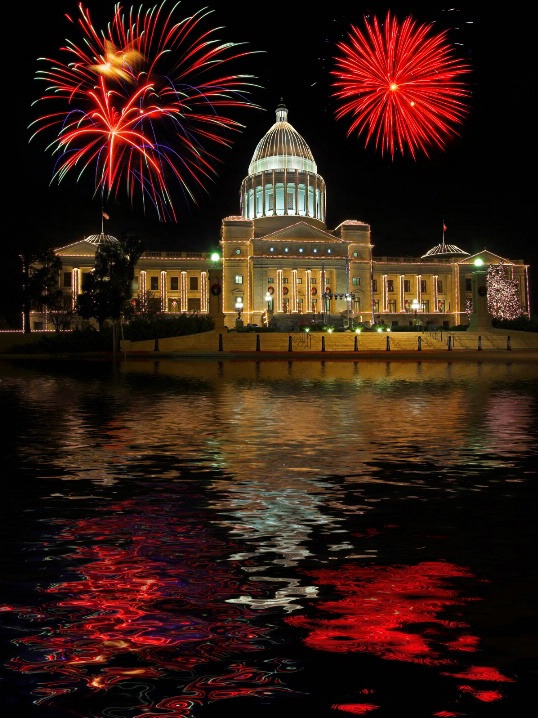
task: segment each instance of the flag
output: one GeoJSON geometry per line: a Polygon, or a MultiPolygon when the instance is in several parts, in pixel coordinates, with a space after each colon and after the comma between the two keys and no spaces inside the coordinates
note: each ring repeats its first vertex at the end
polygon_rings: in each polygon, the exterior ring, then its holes
{"type": "Polygon", "coordinates": [[[109,215],[105,212],[103,210],[102,214],[103,218],[107,220],[111,219],[110,218],[109,215]]]}
{"type": "Polygon", "coordinates": [[[446,232],[447,231],[447,227],[445,223],[443,221],[443,232],[446,232]]]}

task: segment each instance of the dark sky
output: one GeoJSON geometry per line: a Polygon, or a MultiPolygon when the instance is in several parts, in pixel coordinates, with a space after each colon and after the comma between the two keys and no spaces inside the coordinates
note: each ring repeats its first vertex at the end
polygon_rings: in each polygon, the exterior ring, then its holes
{"type": "MultiPolygon", "coordinates": [[[[106,231],[117,236],[134,227],[158,244],[207,250],[217,246],[222,216],[239,214],[239,189],[258,141],[275,121],[275,109],[282,97],[288,108],[290,122],[310,146],[327,187],[327,225],[331,230],[347,218],[370,223],[375,256],[420,255],[442,240],[442,221],[448,226],[445,240],[471,253],[485,248],[504,257],[523,260],[532,265],[533,287],[538,260],[531,217],[531,187],[535,186],[532,158],[535,154],[533,101],[535,57],[531,58],[530,23],[525,21],[523,11],[488,9],[488,3],[462,2],[449,11],[450,4],[433,2],[385,4],[335,0],[322,4],[288,3],[259,5],[239,0],[225,3],[215,0],[209,25],[224,27],[217,37],[234,42],[247,42],[247,49],[264,51],[240,65],[239,71],[255,74],[260,88],[254,89],[250,99],[263,107],[264,111],[247,110],[236,116],[246,127],[231,149],[219,150],[219,176],[198,196],[199,204],[185,203],[176,187],[178,224],[159,223],[153,214],[143,215],[138,207],[131,208],[125,196],[107,203],[106,231]],[[459,56],[471,63],[473,72],[467,78],[472,90],[469,115],[445,150],[432,150],[429,157],[383,157],[360,136],[347,136],[348,121],[335,119],[336,102],[332,94],[330,72],[338,40],[346,39],[351,23],[363,28],[363,16],[369,14],[384,19],[388,8],[400,21],[410,15],[420,24],[435,22],[433,33],[446,28],[459,56]]],[[[8,252],[17,252],[16,232],[41,232],[54,247],[70,243],[101,230],[101,200],[93,196],[89,180],[77,183],[75,174],[52,186],[53,159],[40,138],[29,143],[28,123],[38,115],[30,105],[44,89],[44,83],[34,81],[39,56],[62,58],[59,48],[65,38],[80,42],[76,29],[62,17],[66,10],[77,16],[77,0],[58,0],[30,7],[22,3],[12,10],[14,37],[18,43],[12,68],[4,70],[4,77],[11,80],[9,118],[14,132],[4,132],[7,215],[3,236],[8,252]]],[[[114,3],[108,0],[87,0],[95,26],[101,29],[112,18],[114,3]]],[[[178,9],[181,17],[204,6],[184,0],[178,9]]],[[[538,305],[533,295],[534,312],[538,305]]]]}

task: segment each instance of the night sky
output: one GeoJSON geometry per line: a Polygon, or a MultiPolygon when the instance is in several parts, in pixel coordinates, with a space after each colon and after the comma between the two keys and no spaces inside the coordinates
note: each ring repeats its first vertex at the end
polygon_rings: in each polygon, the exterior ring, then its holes
{"type": "MultiPolygon", "coordinates": [[[[236,0],[206,4],[215,10],[208,25],[223,26],[218,39],[247,43],[246,49],[260,51],[237,69],[257,76],[250,99],[264,110],[244,110],[234,115],[246,126],[242,134],[234,134],[234,147],[219,149],[218,176],[198,196],[198,206],[183,200],[179,189],[174,187],[178,224],[160,223],[153,214],[144,215],[122,195],[105,203],[110,218],[104,230],[118,237],[128,230],[136,230],[152,248],[196,248],[203,252],[218,246],[221,218],[239,213],[239,190],[256,145],[275,120],[275,110],[282,97],[289,110],[288,120],[309,144],[327,188],[327,225],[330,230],[348,218],[370,223],[375,256],[419,256],[441,241],[443,219],[448,228],[444,240],[472,254],[485,248],[501,256],[531,263],[531,301],[534,313],[538,310],[537,253],[531,216],[531,188],[535,185],[531,160],[535,153],[532,70],[530,24],[521,13],[509,13],[510,8],[489,9],[486,3],[463,2],[451,10],[449,4],[433,2],[402,4],[360,3],[336,0],[325,5],[288,3],[259,5],[236,0]],[[432,149],[430,156],[385,158],[361,136],[347,136],[348,119],[335,120],[336,105],[329,75],[338,41],[347,39],[352,23],[362,28],[364,14],[384,18],[388,9],[401,21],[410,14],[419,24],[434,22],[433,32],[449,29],[448,41],[455,44],[456,54],[471,64],[473,73],[465,77],[472,90],[469,115],[445,150],[432,149]]],[[[6,210],[2,235],[7,258],[17,256],[17,233],[38,232],[55,248],[101,231],[101,199],[93,196],[92,176],[77,182],[75,174],[52,186],[53,160],[44,140],[29,141],[28,125],[39,113],[31,104],[44,91],[44,83],[34,81],[39,57],[62,58],[59,48],[66,38],[78,43],[81,37],[62,15],[67,11],[78,16],[76,0],[58,0],[31,8],[23,3],[10,11],[14,37],[19,39],[12,68],[5,69],[5,92],[10,94],[8,119],[12,128],[4,132],[6,210]]],[[[112,19],[114,2],[88,0],[94,25],[101,30],[112,19]]],[[[204,5],[184,0],[178,14],[193,12],[204,5]]]]}

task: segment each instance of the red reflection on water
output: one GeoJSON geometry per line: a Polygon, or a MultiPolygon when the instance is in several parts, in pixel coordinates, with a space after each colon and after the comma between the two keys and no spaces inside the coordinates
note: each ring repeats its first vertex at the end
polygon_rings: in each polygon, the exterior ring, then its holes
{"type": "Polygon", "coordinates": [[[477,680],[501,682],[515,682],[514,679],[507,677],[502,674],[495,668],[487,666],[472,666],[464,671],[456,673],[443,672],[443,675],[460,678],[465,678],[468,680],[477,680]]]}
{"type": "Polygon", "coordinates": [[[379,706],[372,704],[335,704],[331,706],[332,709],[350,713],[354,715],[364,715],[370,712],[379,708],[379,706]]]}
{"type": "MultiPolygon", "coordinates": [[[[453,580],[474,577],[464,568],[445,562],[424,562],[414,566],[341,566],[335,571],[328,569],[308,573],[318,585],[333,585],[342,598],[317,604],[318,609],[331,613],[333,617],[322,619],[300,615],[285,617],[285,622],[298,628],[307,629],[308,634],[304,639],[305,644],[314,649],[339,653],[350,652],[368,652],[387,660],[403,661],[437,667],[458,663],[457,653],[477,652],[479,639],[468,631],[468,624],[444,619],[439,616],[444,610],[476,599],[461,596],[450,584],[453,580]]],[[[462,672],[454,673],[442,671],[440,675],[476,681],[514,681],[502,675],[496,668],[471,666],[462,672]]],[[[503,697],[499,692],[463,686],[458,690],[470,693],[480,701],[494,701],[503,697]]],[[[440,712],[436,716],[456,716],[458,713],[440,712]]],[[[359,711],[363,710],[362,704],[349,704],[357,707],[359,711]]]]}
{"type": "MultiPolygon", "coordinates": [[[[25,653],[9,662],[11,668],[28,674],[39,673],[41,702],[86,686],[95,692],[132,680],[153,684],[162,677],[181,676],[183,684],[190,681],[186,691],[159,704],[176,716],[188,716],[194,704],[204,699],[215,700],[232,696],[250,695],[283,690],[277,674],[290,670],[276,662],[266,674],[244,664],[234,664],[229,674],[197,680],[193,671],[202,664],[223,662],[223,671],[230,670],[226,663],[230,657],[265,650],[272,627],[256,625],[257,614],[245,607],[227,603],[227,599],[245,593],[263,596],[263,588],[244,582],[233,561],[223,561],[236,547],[217,539],[205,526],[189,519],[189,515],[174,505],[174,496],[166,501],[151,501],[147,506],[127,501],[107,509],[107,513],[94,519],[74,522],[60,532],[57,542],[60,548],[64,545],[70,550],[62,556],[75,578],[49,586],[43,593],[57,599],[41,606],[14,609],[37,625],[41,631],[16,641],[25,647],[25,653]]],[[[140,691],[140,709],[146,716],[153,706],[145,691],[140,691]]]]}
{"type": "MultiPolygon", "coordinates": [[[[459,597],[456,591],[447,586],[447,579],[472,576],[465,569],[443,562],[425,562],[416,566],[396,567],[379,567],[343,566],[334,572],[327,569],[315,573],[315,581],[321,584],[333,584],[343,598],[317,604],[319,609],[338,615],[337,617],[323,620],[316,620],[301,616],[287,617],[285,621],[295,626],[310,629],[304,643],[319,650],[339,652],[364,651],[373,653],[387,659],[442,665],[456,662],[442,655],[441,650],[454,647],[455,641],[449,632],[467,628],[467,624],[452,622],[439,618],[438,613],[447,608],[473,599],[459,597]]],[[[477,638],[464,634],[460,638],[466,650],[475,650],[477,638]]]]}
{"type": "Polygon", "coordinates": [[[462,692],[467,692],[471,693],[474,697],[481,701],[486,702],[492,702],[496,701],[501,700],[503,696],[501,692],[497,691],[489,690],[490,691],[483,690],[479,690],[470,686],[465,685],[463,686],[458,686],[458,689],[462,692]]]}

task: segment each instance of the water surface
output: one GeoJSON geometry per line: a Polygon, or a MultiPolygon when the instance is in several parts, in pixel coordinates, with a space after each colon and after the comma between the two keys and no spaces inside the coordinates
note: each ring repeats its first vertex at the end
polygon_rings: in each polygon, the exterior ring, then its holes
{"type": "Polygon", "coordinates": [[[120,362],[1,362],[0,402],[3,427],[2,507],[2,572],[3,702],[6,715],[101,718],[308,715],[317,718],[352,715],[431,717],[532,715],[536,702],[536,495],[538,443],[538,378],[534,364],[503,362],[147,360],[120,362]]]}

